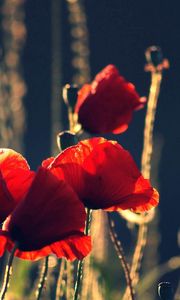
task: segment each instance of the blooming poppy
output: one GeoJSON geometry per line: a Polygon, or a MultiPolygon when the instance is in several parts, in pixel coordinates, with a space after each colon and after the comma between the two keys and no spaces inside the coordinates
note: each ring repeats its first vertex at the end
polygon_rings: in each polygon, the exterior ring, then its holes
{"type": "Polygon", "coordinates": [[[131,209],[137,212],[142,212],[150,209],[158,204],[159,197],[158,193],[150,184],[148,180],[144,179],[128,151],[124,150],[123,147],[114,141],[109,141],[103,138],[93,138],[80,142],[76,145],[65,150],[54,159],[50,163],[48,168],[58,177],[69,183],[76,192],[83,203],[88,207],[94,209],[104,209],[110,211],[124,209],[131,209]]]}
{"type": "Polygon", "coordinates": [[[77,103],[75,107],[75,112],[78,116],[78,121],[82,126],[86,130],[93,133],[106,133],[111,132],[116,134],[124,132],[128,127],[128,125],[132,118],[133,111],[139,109],[143,107],[146,100],[144,97],[140,98],[133,84],[126,81],[119,73],[117,68],[113,65],[107,65],[101,72],[97,74],[95,78],[91,84],[86,84],[79,90],[77,103]]]}
{"type": "Polygon", "coordinates": [[[11,213],[18,203],[26,194],[30,186],[35,175],[34,171],[31,171],[27,162],[23,156],[15,151],[11,149],[0,149],[0,223],[4,221],[7,216],[11,213]]]}
{"type": "Polygon", "coordinates": [[[81,259],[88,254],[91,249],[91,244],[90,237],[84,235],[84,231],[86,215],[84,207],[76,194],[68,183],[55,177],[49,170],[44,167],[40,167],[35,175],[27,192],[5,221],[2,229],[0,233],[0,255],[2,256],[5,250],[7,249],[11,251],[15,244],[17,245],[16,256],[26,259],[34,260],[53,253],[59,257],[65,257],[68,259],[73,260],[76,258],[81,259]]]}

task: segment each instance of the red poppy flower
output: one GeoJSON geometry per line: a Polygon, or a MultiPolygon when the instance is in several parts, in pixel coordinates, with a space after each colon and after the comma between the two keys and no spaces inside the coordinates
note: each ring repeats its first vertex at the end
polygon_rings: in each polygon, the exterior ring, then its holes
{"type": "Polygon", "coordinates": [[[88,254],[91,249],[91,244],[90,237],[84,235],[84,231],[86,215],[84,207],[76,194],[68,184],[54,176],[50,171],[43,167],[40,167],[36,174],[30,187],[24,198],[18,204],[3,224],[3,229],[0,233],[0,255],[2,256],[5,250],[7,249],[11,251],[15,243],[19,246],[14,255],[22,258],[34,260],[53,253],[60,257],[65,257],[68,259],[73,260],[76,258],[81,259],[88,254]]]}
{"type": "Polygon", "coordinates": [[[159,197],[158,192],[152,188],[148,180],[144,179],[128,151],[124,150],[116,141],[108,141],[102,138],[93,138],[78,143],[78,144],[65,150],[53,160],[49,166],[50,169],[57,177],[62,178],[71,185],[86,206],[93,209],[103,209],[111,211],[122,209],[132,209],[133,211],[140,212],[148,210],[157,205],[159,197]]]}
{"type": "Polygon", "coordinates": [[[22,156],[22,155],[18,153],[11,149],[0,149],[0,223],[4,221],[7,216],[11,213],[18,203],[20,201],[24,198],[30,186],[35,175],[35,173],[31,171],[27,162],[22,156]]]}
{"type": "Polygon", "coordinates": [[[133,111],[139,109],[143,107],[146,100],[145,98],[141,98],[136,91],[134,86],[132,83],[126,82],[124,78],[119,75],[117,68],[113,65],[108,65],[97,75],[91,84],[86,84],[79,90],[78,95],[78,100],[74,112],[78,114],[78,120],[84,129],[90,132],[95,133],[105,133],[112,132],[116,134],[124,132],[128,127],[128,125],[131,120],[133,111]]]}
{"type": "MultiPolygon", "coordinates": [[[[10,149],[1,149],[0,156],[0,213],[1,223],[8,216],[3,225],[3,229],[0,233],[0,256],[4,253],[5,249],[11,250],[15,242],[19,245],[15,255],[25,259],[38,259],[51,253],[53,253],[60,257],[64,256],[71,260],[77,258],[81,259],[89,253],[91,247],[90,242],[90,237],[84,236],[84,228],[86,215],[84,207],[76,194],[68,184],[54,176],[45,167],[41,167],[37,173],[30,171],[27,161],[18,153],[10,149]]],[[[52,160],[50,157],[47,162],[52,160]]]]}

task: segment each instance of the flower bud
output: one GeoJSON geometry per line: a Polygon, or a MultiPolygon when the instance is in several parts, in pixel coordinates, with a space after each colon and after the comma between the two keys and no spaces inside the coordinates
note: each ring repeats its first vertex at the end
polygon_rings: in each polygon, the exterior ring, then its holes
{"type": "Polygon", "coordinates": [[[165,300],[173,300],[173,290],[172,286],[170,282],[162,282],[158,284],[158,294],[160,298],[160,299],[165,300]]]}
{"type": "Polygon", "coordinates": [[[60,132],[57,136],[57,143],[60,151],[62,151],[69,147],[77,144],[78,143],[78,139],[76,135],[76,134],[73,133],[69,131],[62,131],[64,132],[60,132]]]}
{"type": "Polygon", "coordinates": [[[153,46],[149,47],[146,51],[145,55],[146,57],[147,63],[151,64],[155,67],[156,67],[160,64],[162,64],[163,60],[163,55],[160,47],[156,46],[153,46]]]}
{"type": "Polygon", "coordinates": [[[156,72],[162,71],[169,68],[169,62],[165,57],[164,59],[163,54],[161,48],[157,46],[151,46],[147,48],[145,52],[145,55],[147,63],[145,66],[145,71],[156,72]]]}

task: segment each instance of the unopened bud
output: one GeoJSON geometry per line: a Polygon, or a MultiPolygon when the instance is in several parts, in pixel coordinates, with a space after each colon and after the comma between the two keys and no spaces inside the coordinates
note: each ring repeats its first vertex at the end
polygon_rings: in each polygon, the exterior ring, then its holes
{"type": "Polygon", "coordinates": [[[78,143],[78,139],[76,135],[76,134],[73,133],[69,131],[64,131],[60,133],[57,136],[57,144],[59,148],[60,151],[62,151],[69,147],[77,144],[78,143]]]}
{"type": "Polygon", "coordinates": [[[170,282],[162,282],[158,284],[158,294],[161,300],[173,300],[173,290],[172,286],[170,282]]]}

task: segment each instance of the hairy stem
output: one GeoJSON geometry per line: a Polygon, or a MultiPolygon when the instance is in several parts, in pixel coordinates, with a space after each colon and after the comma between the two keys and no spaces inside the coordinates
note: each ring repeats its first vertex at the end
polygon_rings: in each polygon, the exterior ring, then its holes
{"type": "Polygon", "coordinates": [[[121,214],[119,215],[124,218],[127,222],[132,223],[137,225],[141,225],[142,224],[151,222],[153,220],[155,213],[155,209],[154,211],[153,209],[149,211],[148,214],[137,214],[129,210],[122,210],[117,213],[121,214]]]}
{"type": "Polygon", "coordinates": [[[9,256],[8,265],[7,263],[4,277],[3,285],[0,295],[0,300],[1,300],[5,299],[6,293],[8,289],[9,285],[10,278],[12,274],[12,265],[16,249],[17,249],[17,245],[15,244],[13,249],[12,250],[11,254],[9,256]]]}
{"type": "MultiPolygon", "coordinates": [[[[157,106],[157,102],[160,90],[160,87],[162,79],[162,72],[160,71],[158,72],[151,72],[152,76],[149,96],[148,100],[147,109],[145,120],[144,137],[144,142],[141,161],[141,170],[143,175],[146,179],[150,179],[151,165],[151,160],[153,149],[153,132],[156,110],[157,106]]],[[[144,220],[139,226],[138,232],[138,236],[136,245],[132,261],[131,268],[131,275],[133,287],[137,284],[139,280],[139,275],[138,275],[145,246],[147,242],[147,235],[148,223],[145,222],[147,214],[143,214],[144,220]]],[[[124,295],[123,300],[129,299],[128,296],[129,293],[127,289],[124,295]]]]}
{"type": "Polygon", "coordinates": [[[152,75],[152,79],[150,88],[150,92],[148,100],[146,116],[145,120],[144,137],[144,142],[142,155],[141,162],[141,170],[144,177],[148,179],[150,178],[151,164],[151,159],[153,148],[153,132],[155,117],[157,105],[157,102],[160,90],[160,87],[162,79],[162,72],[153,72],[152,75]]]}
{"type": "Polygon", "coordinates": [[[73,271],[73,263],[69,261],[67,261],[67,278],[66,293],[66,298],[68,299],[72,299],[73,291],[74,284],[73,271]]]}
{"type": "Polygon", "coordinates": [[[112,240],[114,247],[121,262],[124,272],[127,284],[129,290],[130,298],[128,299],[135,300],[135,296],[132,284],[132,278],[131,280],[130,270],[124,254],[123,248],[120,241],[117,238],[117,236],[114,230],[114,223],[110,216],[110,213],[107,213],[108,219],[109,228],[111,240],[112,240]]]}
{"type": "Polygon", "coordinates": [[[54,299],[59,300],[61,296],[61,289],[63,277],[65,269],[65,262],[66,262],[64,258],[62,258],[59,270],[59,274],[56,287],[56,298],[54,299]]]}
{"type": "MultiPolygon", "coordinates": [[[[75,285],[74,296],[73,300],[78,300],[79,293],[80,289],[81,281],[83,274],[83,260],[81,260],[78,262],[77,271],[77,276],[75,285]]],[[[85,235],[88,235],[89,233],[91,217],[91,212],[93,211],[88,208],[87,211],[86,223],[85,230],[85,235]]]]}
{"type": "Polygon", "coordinates": [[[83,260],[81,260],[78,262],[77,271],[77,275],[75,287],[74,296],[74,298],[72,299],[76,300],[78,299],[80,286],[82,277],[83,265],[83,260]]]}
{"type": "Polygon", "coordinates": [[[43,290],[45,282],[47,278],[48,271],[49,257],[50,256],[47,256],[44,261],[41,272],[40,280],[38,286],[38,288],[36,294],[36,300],[40,300],[43,290]]]}

